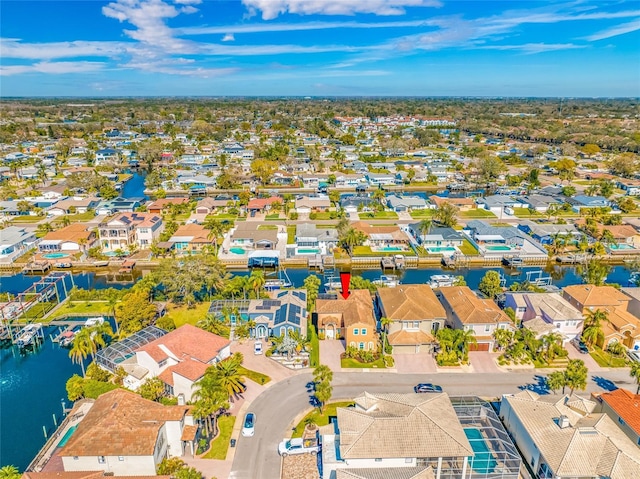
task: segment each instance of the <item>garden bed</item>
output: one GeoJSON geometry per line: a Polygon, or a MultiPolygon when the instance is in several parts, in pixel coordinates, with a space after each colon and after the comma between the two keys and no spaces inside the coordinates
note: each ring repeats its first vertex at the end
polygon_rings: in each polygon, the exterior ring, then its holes
{"type": "Polygon", "coordinates": [[[355,404],[351,401],[344,401],[340,402],[327,403],[324,408],[324,413],[321,413],[316,407],[304,417],[296,426],[293,431],[292,438],[301,437],[307,423],[313,423],[320,427],[329,424],[329,417],[337,415],[336,409],[339,407],[348,407],[355,404]]]}
{"type": "Polygon", "coordinates": [[[211,442],[211,446],[208,452],[202,457],[206,459],[212,459],[225,460],[226,458],[231,436],[236,418],[235,416],[220,416],[217,423],[219,431],[219,433],[215,439],[211,442]]]}

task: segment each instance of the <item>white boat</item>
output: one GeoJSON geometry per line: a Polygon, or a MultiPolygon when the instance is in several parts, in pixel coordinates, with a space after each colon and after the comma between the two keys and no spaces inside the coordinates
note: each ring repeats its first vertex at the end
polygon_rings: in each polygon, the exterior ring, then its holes
{"type": "Polygon", "coordinates": [[[105,321],[103,317],[97,317],[93,318],[90,318],[85,321],[84,326],[85,327],[93,327],[104,323],[104,321],[105,321]]]}
{"type": "Polygon", "coordinates": [[[324,283],[325,292],[329,293],[330,292],[340,291],[342,289],[342,285],[341,283],[337,277],[330,277],[327,279],[329,280],[324,283]]]}
{"type": "Polygon", "coordinates": [[[34,323],[26,326],[20,331],[16,342],[18,346],[23,347],[27,346],[33,343],[38,334],[42,327],[41,323],[34,323]]]}
{"type": "Polygon", "coordinates": [[[394,275],[381,275],[379,279],[373,280],[372,283],[378,286],[391,287],[397,287],[400,283],[398,276],[394,275]]]}
{"type": "Polygon", "coordinates": [[[434,289],[444,287],[449,287],[455,285],[456,277],[452,275],[432,275],[430,281],[426,282],[430,287],[434,289]]]}
{"type": "Polygon", "coordinates": [[[640,286],[640,272],[632,272],[630,276],[629,281],[628,281],[630,285],[636,286],[640,286]]]}
{"type": "Polygon", "coordinates": [[[265,282],[264,289],[268,291],[274,290],[278,290],[284,288],[288,288],[292,287],[292,283],[289,281],[282,279],[274,279],[272,280],[266,280],[265,282]]]}

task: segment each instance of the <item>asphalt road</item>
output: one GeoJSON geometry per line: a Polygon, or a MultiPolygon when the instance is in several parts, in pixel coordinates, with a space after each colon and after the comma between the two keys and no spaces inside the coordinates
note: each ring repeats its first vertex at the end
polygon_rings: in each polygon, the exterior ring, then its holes
{"type": "MultiPolygon", "coordinates": [[[[267,390],[254,400],[249,409],[257,417],[254,437],[239,437],[230,479],[279,479],[281,459],[277,452],[277,444],[291,433],[290,427],[296,416],[310,408],[310,394],[305,385],[311,380],[311,374],[301,374],[276,384],[267,390]]],[[[333,400],[350,399],[365,391],[377,393],[395,392],[400,393],[411,393],[414,385],[420,382],[433,382],[439,384],[451,395],[477,395],[483,397],[498,397],[503,394],[516,393],[525,388],[544,393],[537,371],[522,372],[479,374],[454,373],[431,375],[404,375],[389,373],[364,372],[350,373],[334,373],[333,388],[333,400]]],[[[634,384],[626,369],[609,371],[598,376],[591,374],[586,393],[619,387],[634,388],[634,384]]]]}

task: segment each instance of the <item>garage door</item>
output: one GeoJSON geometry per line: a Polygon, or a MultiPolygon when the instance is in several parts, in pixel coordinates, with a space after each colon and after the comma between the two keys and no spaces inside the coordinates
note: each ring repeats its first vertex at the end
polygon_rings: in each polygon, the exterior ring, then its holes
{"type": "Polygon", "coordinates": [[[417,348],[413,345],[395,345],[397,346],[393,346],[393,353],[396,354],[415,354],[417,348]]]}
{"type": "Polygon", "coordinates": [[[472,351],[489,351],[490,344],[488,343],[480,343],[476,344],[470,344],[469,346],[469,350],[472,351]]]}

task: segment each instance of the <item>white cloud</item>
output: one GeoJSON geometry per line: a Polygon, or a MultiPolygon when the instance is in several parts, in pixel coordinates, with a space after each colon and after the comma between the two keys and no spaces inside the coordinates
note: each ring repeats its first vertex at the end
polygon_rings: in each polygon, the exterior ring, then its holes
{"type": "Polygon", "coordinates": [[[405,7],[437,7],[443,5],[437,0],[241,0],[252,14],[261,10],[263,20],[270,20],[287,13],[291,14],[308,15],[318,14],[327,15],[353,15],[357,13],[372,14],[384,16],[405,14],[405,7]]]}
{"type": "Polygon", "coordinates": [[[586,45],[578,45],[571,43],[556,44],[536,43],[526,43],[528,44],[516,45],[500,45],[480,46],[475,48],[482,49],[487,49],[509,51],[519,51],[526,54],[534,54],[562,50],[586,48],[586,45]]]}
{"type": "Polygon", "coordinates": [[[637,19],[630,22],[617,25],[605,30],[603,30],[587,37],[586,36],[586,40],[591,41],[596,41],[606,39],[640,30],[640,19],[637,19]]]}
{"type": "Polygon", "coordinates": [[[95,72],[104,68],[104,64],[99,62],[83,62],[41,62],[30,65],[0,65],[0,75],[6,76],[29,73],[62,74],[95,72]]]}
{"type": "Polygon", "coordinates": [[[5,58],[11,58],[49,60],[59,58],[88,57],[113,57],[126,53],[128,46],[125,42],[104,42],[82,41],[62,42],[40,43],[24,43],[17,39],[2,38],[0,41],[0,57],[5,58]]]}
{"type": "Polygon", "coordinates": [[[235,38],[233,33],[226,33],[223,37],[221,41],[224,42],[228,42],[235,41],[235,38]]]}

